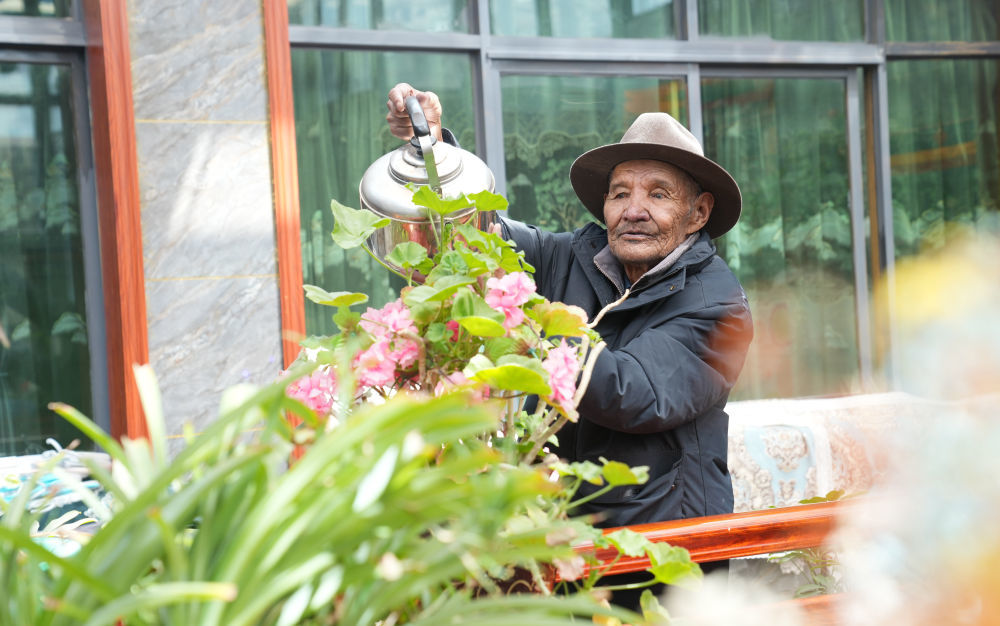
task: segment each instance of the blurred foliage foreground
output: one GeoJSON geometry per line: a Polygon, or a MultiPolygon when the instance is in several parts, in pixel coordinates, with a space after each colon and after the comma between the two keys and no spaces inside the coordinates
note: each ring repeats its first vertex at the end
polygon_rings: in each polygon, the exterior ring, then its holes
{"type": "MultiPolygon", "coordinates": [[[[538,468],[508,465],[478,438],[495,425],[496,416],[459,393],[436,398],[401,395],[358,412],[329,431],[318,433],[295,463],[289,464],[297,431],[286,417],[301,406],[284,393],[289,377],[262,389],[238,386],[225,392],[220,418],[171,459],[168,454],[158,390],[150,368],[135,368],[151,435],[150,441],[114,440],[69,406],[52,406],[112,456],[111,472],[91,463],[91,472],[109,493],[103,500],[81,487],[80,494],[100,523],[75,554],[61,558],[39,540],[80,536],[74,523],[39,530],[37,513],[29,513],[25,496],[5,505],[0,524],[0,617],[3,624],[397,624],[535,624],[651,622],[667,618],[653,601],[645,618],[606,605],[593,594],[596,573],[574,584],[572,589],[550,589],[552,563],[574,559],[570,538],[595,538],[596,531],[583,521],[534,521],[533,512],[568,493],[538,468]],[[513,594],[511,579],[543,580],[526,585],[535,593],[513,594]]],[[[669,581],[701,574],[685,555],[667,546],[651,555],[660,561],[658,579],[669,581]]],[[[626,532],[609,540],[627,551],[651,550],[626,532]]]]}

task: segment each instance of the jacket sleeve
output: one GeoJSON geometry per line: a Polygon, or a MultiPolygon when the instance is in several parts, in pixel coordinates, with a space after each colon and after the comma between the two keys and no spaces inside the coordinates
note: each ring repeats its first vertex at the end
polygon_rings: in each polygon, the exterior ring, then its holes
{"type": "Polygon", "coordinates": [[[524,252],[526,261],[535,268],[534,278],[540,293],[547,293],[546,279],[548,273],[542,269],[552,267],[553,256],[557,249],[557,240],[562,236],[509,218],[501,217],[502,235],[505,239],[514,240],[517,250],[524,252]]]}
{"type": "Polygon", "coordinates": [[[618,350],[606,349],[599,354],[587,389],[578,408],[582,418],[615,431],[640,434],[666,431],[691,421],[718,403],[725,401],[743,365],[752,335],[752,321],[746,300],[742,297],[734,302],[710,305],[699,310],[683,314],[646,329],[618,350]]]}

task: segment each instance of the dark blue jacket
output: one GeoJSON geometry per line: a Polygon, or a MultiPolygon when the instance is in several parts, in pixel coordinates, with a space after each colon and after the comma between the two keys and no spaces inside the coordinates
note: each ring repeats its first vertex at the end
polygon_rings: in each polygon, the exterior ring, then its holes
{"type": "MultiPolygon", "coordinates": [[[[733,512],[733,491],[727,465],[728,417],[724,410],[731,389],[743,365],[753,330],[746,294],[705,233],[669,268],[643,276],[633,287],[628,298],[604,317],[597,329],[608,346],[598,357],[591,381],[579,407],[580,419],[559,431],[559,455],[571,461],[606,459],[650,467],[650,479],[645,485],[620,487],[580,507],[602,516],[601,526],[609,527],[733,512]]],[[[513,239],[534,267],[539,292],[549,299],[583,307],[591,320],[606,305],[621,297],[624,287],[598,269],[593,257],[608,244],[605,228],[592,223],[572,233],[550,233],[518,222],[503,220],[505,238],[513,239]]],[[[578,495],[592,493],[596,488],[586,483],[578,495]]]]}

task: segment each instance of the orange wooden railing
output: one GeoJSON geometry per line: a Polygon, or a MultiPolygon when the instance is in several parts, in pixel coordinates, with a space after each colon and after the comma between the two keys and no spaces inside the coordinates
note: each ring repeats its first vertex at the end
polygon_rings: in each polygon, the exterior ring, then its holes
{"type": "MultiPolygon", "coordinates": [[[[694,562],[707,562],[817,546],[821,545],[834,526],[838,514],[851,504],[847,501],[821,503],[639,525],[629,526],[631,530],[641,533],[654,542],[665,542],[688,549],[694,562]]],[[[617,550],[613,548],[595,549],[590,542],[575,547],[580,554],[594,554],[606,569],[603,574],[616,574],[643,570],[650,565],[647,557],[622,557],[616,561],[617,550]]],[[[606,529],[606,534],[618,529],[606,529]]]]}
{"type": "MultiPolygon", "coordinates": [[[[642,534],[654,542],[664,542],[688,549],[694,562],[706,562],[821,546],[836,526],[837,518],[854,505],[850,500],[797,506],[632,526],[627,528],[642,534]]],[[[604,575],[643,571],[650,565],[647,557],[619,557],[615,548],[596,549],[590,542],[574,547],[578,553],[595,555],[604,575]]],[[[808,626],[837,626],[837,606],[842,597],[839,593],[788,601],[802,610],[808,626]]],[[[618,529],[606,529],[606,534],[618,529]]]]}

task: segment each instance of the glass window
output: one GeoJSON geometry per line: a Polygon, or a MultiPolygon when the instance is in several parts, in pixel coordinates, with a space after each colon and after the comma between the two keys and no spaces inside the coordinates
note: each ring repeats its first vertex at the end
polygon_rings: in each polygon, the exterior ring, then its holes
{"type": "Polygon", "coordinates": [[[327,26],[331,27],[380,30],[401,30],[425,32],[469,32],[468,0],[288,0],[289,20],[291,24],[327,26]]]}
{"type": "Polygon", "coordinates": [[[490,0],[491,29],[493,34],[528,37],[532,36],[586,38],[675,38],[674,0],[633,0],[629,2],[610,2],[606,0],[490,0]]]}
{"type": "Polygon", "coordinates": [[[807,396],[842,392],[858,372],[854,273],[851,236],[844,81],[829,79],[704,79],[703,83],[705,153],[727,168],[741,186],[744,212],[735,228],[717,241],[719,250],[746,288],[755,320],[755,339],[733,398],[807,396]]]}
{"type": "Polygon", "coordinates": [[[964,0],[960,2],[943,2],[939,0],[886,0],[885,12],[886,26],[886,37],[888,41],[987,41],[1000,39],[998,28],[1000,5],[996,0],[964,0]]]}
{"type": "MultiPolygon", "coordinates": [[[[465,150],[475,150],[471,59],[463,54],[292,49],[292,60],[301,220],[304,282],[330,290],[363,291],[372,296],[371,306],[382,306],[403,283],[371,258],[363,249],[343,250],[330,239],[334,219],[329,209],[331,198],[356,209],[359,205],[358,185],[368,165],[403,143],[391,135],[385,122],[387,93],[396,82],[405,81],[438,94],[442,102],[446,126],[455,133],[465,150]]],[[[306,327],[313,334],[334,332],[329,309],[306,300],[306,327]]]]}
{"type": "Polygon", "coordinates": [[[0,15],[34,16],[51,17],[70,17],[72,13],[72,0],[4,0],[0,5],[0,15]]]}
{"type": "Polygon", "coordinates": [[[914,254],[924,247],[940,247],[948,241],[949,225],[973,225],[985,219],[996,218],[1000,193],[1000,161],[998,155],[997,116],[998,62],[989,60],[922,60],[890,62],[887,67],[889,102],[894,244],[897,257],[914,254]]]}
{"type": "Polygon", "coordinates": [[[44,440],[51,436],[64,446],[80,434],[46,408],[51,401],[67,402],[88,414],[91,410],[90,366],[85,309],[79,197],[69,68],[61,65],[0,63],[0,455],[35,453],[49,448],[44,440]]]}
{"type": "Polygon", "coordinates": [[[683,122],[687,122],[686,93],[683,80],[642,77],[613,77],[506,75],[502,77],[503,128],[508,197],[512,217],[552,231],[571,231],[592,219],[590,213],[581,205],[573,191],[568,174],[573,160],[585,151],[600,145],[617,142],[637,115],[646,111],[664,111],[672,114],[683,122]]]}
{"type": "Polygon", "coordinates": [[[862,41],[864,37],[864,0],[844,0],[820,2],[797,0],[698,0],[698,17],[700,34],[708,36],[737,37],[769,37],[776,40],[821,41],[862,41]]]}

